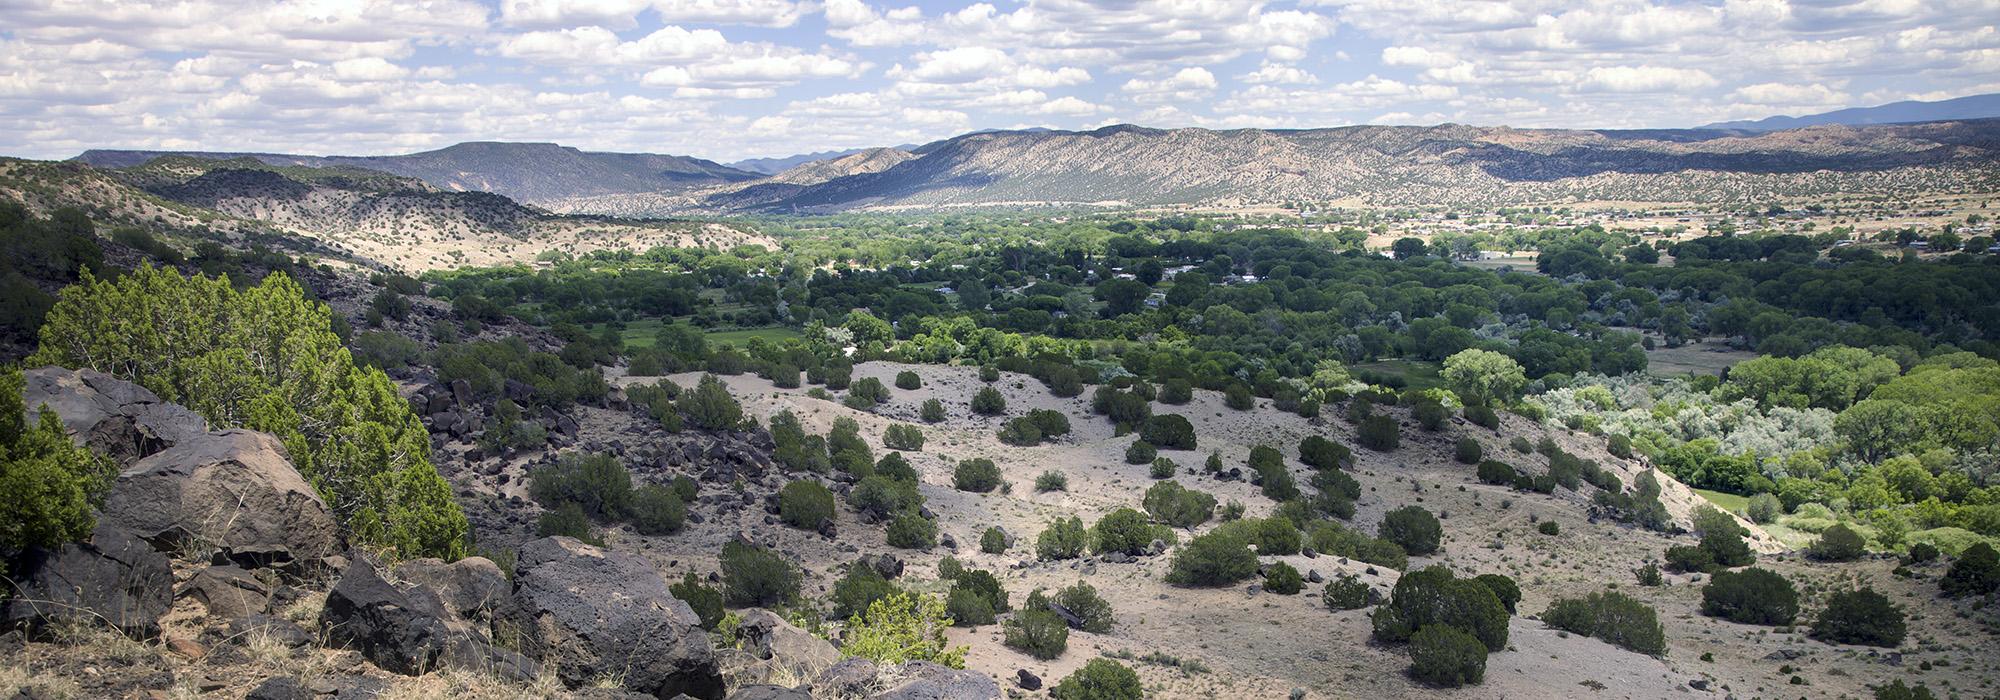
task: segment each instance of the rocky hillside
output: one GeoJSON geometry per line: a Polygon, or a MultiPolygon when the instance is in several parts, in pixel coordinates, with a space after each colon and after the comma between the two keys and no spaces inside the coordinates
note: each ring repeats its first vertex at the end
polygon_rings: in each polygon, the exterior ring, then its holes
{"type": "Polygon", "coordinates": [[[756,186],[702,192],[686,205],[653,198],[656,209],[819,211],[1009,205],[1072,206],[1230,205],[1304,201],[1356,205],[1494,205],[1591,200],[1736,202],[1833,193],[1886,194],[1931,191],[1989,190],[2000,185],[2000,120],[1864,127],[1829,126],[1767,133],[1719,130],[1588,131],[1447,125],[1432,127],[1365,126],[1297,131],[1172,129],[1115,126],[1087,132],[996,132],[967,135],[917,148],[914,157],[879,172],[862,172],[817,183],[772,199],[756,186]]]}
{"type": "Polygon", "coordinates": [[[857,148],[855,149],[833,150],[799,154],[783,157],[755,158],[727,163],[729,167],[745,170],[765,175],[774,175],[810,162],[835,159],[873,149],[857,148]]]}
{"type": "Polygon", "coordinates": [[[722,207],[733,210],[746,210],[771,207],[801,195],[814,186],[842,178],[883,172],[919,156],[909,151],[893,148],[876,148],[857,151],[822,160],[809,161],[760,180],[679,193],[625,194],[575,198],[549,203],[551,209],[562,213],[619,216],[657,216],[683,210],[722,207]]]}
{"type": "Polygon", "coordinates": [[[313,156],[261,153],[175,152],[124,150],[89,150],[76,159],[95,166],[120,168],[138,166],[159,157],[175,155],[214,160],[249,158],[274,166],[341,167],[366,169],[418,179],[444,190],[491,192],[529,203],[620,193],[654,193],[757,179],[761,175],[693,157],[655,154],[590,152],[549,143],[468,142],[433,151],[395,156],[313,156]]]}
{"type": "Polygon", "coordinates": [[[843,660],[832,644],[760,609],[743,610],[729,645],[717,645],[653,561],[559,536],[506,544],[505,567],[485,557],[391,561],[343,546],[332,511],[299,474],[275,436],[247,430],[210,431],[200,416],[133,384],[93,371],[42,368],[24,373],[26,404],[54,413],[75,440],[113,459],[122,471],[107,495],[94,532],[80,542],[19,557],[0,618],[11,631],[1,637],[0,691],[9,697],[510,698],[936,697],[998,699],[1001,691],[990,677],[921,662],[881,667],[864,660],[843,660]]]}
{"type": "MultiPolygon", "coordinates": [[[[143,189],[148,198],[196,212],[213,212],[229,219],[253,221],[320,241],[336,251],[410,273],[445,267],[531,261],[547,251],[575,253],[603,249],[643,250],[659,246],[732,246],[769,241],[735,226],[710,223],[661,221],[636,222],[612,219],[556,216],[497,194],[444,190],[417,179],[348,167],[317,168],[297,165],[274,166],[254,159],[209,160],[175,155],[108,172],[118,181],[143,189]]],[[[66,163],[66,168],[94,169],[66,163]]]]}

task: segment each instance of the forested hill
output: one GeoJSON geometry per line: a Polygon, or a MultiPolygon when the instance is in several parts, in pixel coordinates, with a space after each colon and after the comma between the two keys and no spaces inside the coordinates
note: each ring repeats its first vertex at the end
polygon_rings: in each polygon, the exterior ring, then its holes
{"type": "Polygon", "coordinates": [[[313,156],[264,153],[222,153],[125,150],[88,150],[76,159],[100,167],[132,167],[162,156],[176,155],[218,160],[247,157],[275,166],[341,167],[360,168],[418,179],[445,190],[492,192],[530,203],[573,197],[670,191],[756,179],[761,175],[693,157],[659,154],[590,152],[550,143],[467,142],[434,151],[394,156],[313,156]]]}
{"type": "Polygon", "coordinates": [[[870,208],[931,208],[976,205],[1132,205],[1327,202],[1366,204],[1475,206],[1582,200],[1731,202],[1762,197],[1991,189],[1996,181],[2000,120],[1983,120],[1866,127],[1829,126],[1768,133],[1724,130],[1658,130],[1636,131],[1539,130],[1451,125],[1431,127],[1368,126],[1292,131],[1260,130],[1154,129],[1121,125],[1091,131],[995,132],[962,136],[915,149],[919,157],[879,172],[857,174],[817,184],[776,202],[746,197],[740,187],[714,193],[698,206],[716,210],[834,211],[870,208]]]}

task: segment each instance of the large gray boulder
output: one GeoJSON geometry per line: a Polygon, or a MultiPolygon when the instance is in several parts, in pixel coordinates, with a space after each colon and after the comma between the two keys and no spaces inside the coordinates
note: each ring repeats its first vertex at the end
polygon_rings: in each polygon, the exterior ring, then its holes
{"type": "Polygon", "coordinates": [[[281,442],[273,435],[247,430],[228,430],[192,436],[123,470],[108,493],[102,517],[163,549],[179,550],[192,546],[213,548],[240,564],[255,565],[317,559],[339,551],[337,523],[328,507],[291,464],[281,442]]]}
{"type": "Polygon", "coordinates": [[[57,621],[76,621],[92,624],[109,624],[133,637],[150,638],[159,634],[159,619],[170,608],[175,584],[169,560],[144,541],[115,526],[101,521],[86,542],[67,544],[53,550],[32,549],[19,559],[14,594],[5,601],[5,626],[26,626],[33,630],[57,621]]]}
{"type": "Polygon", "coordinates": [[[795,679],[815,677],[841,660],[841,654],[831,643],[791,624],[779,616],[766,610],[753,608],[741,612],[737,648],[717,651],[718,664],[731,685],[738,686],[773,683],[795,679]]]}
{"type": "Polygon", "coordinates": [[[883,676],[888,689],[874,696],[871,700],[999,700],[1003,695],[997,683],[991,678],[978,672],[951,668],[927,661],[911,661],[886,670],[883,676]]]}
{"type": "Polygon", "coordinates": [[[866,698],[870,700],[999,700],[1003,695],[997,683],[991,678],[978,672],[952,668],[926,661],[910,661],[897,666],[882,667],[862,658],[849,658],[841,661],[820,674],[809,687],[813,697],[844,698],[866,698]]]}
{"type": "Polygon", "coordinates": [[[484,619],[511,596],[511,585],[503,571],[492,561],[483,557],[469,557],[450,563],[432,557],[407,561],[395,566],[395,577],[399,580],[419,584],[436,593],[451,612],[467,619],[484,619]]]}
{"type": "Polygon", "coordinates": [[[328,594],[320,619],[328,645],[355,650],[385,670],[415,676],[445,667],[482,670],[519,680],[533,679],[540,671],[533,662],[513,652],[492,645],[481,629],[455,614],[437,591],[418,583],[392,583],[382,576],[380,566],[368,555],[357,555],[328,594]]]}
{"type": "Polygon", "coordinates": [[[606,676],[622,677],[627,689],[663,698],[684,694],[706,700],[721,700],[725,686],[707,635],[689,605],[671,596],[667,581],[649,564],[628,554],[608,551],[567,537],[552,537],[531,541],[521,547],[516,565],[514,602],[505,614],[522,633],[522,650],[551,668],[572,688],[606,676]]]}
{"type": "Polygon", "coordinates": [[[31,420],[36,420],[43,406],[55,413],[75,442],[112,458],[120,467],[208,432],[206,419],[187,408],[164,401],[148,389],[95,370],[72,370],[60,367],[46,367],[24,371],[23,399],[31,420]]]}
{"type": "Polygon", "coordinates": [[[808,678],[815,676],[841,659],[839,651],[828,641],[791,624],[776,614],[762,609],[751,609],[741,614],[738,632],[742,648],[757,658],[791,670],[794,676],[808,678]]]}
{"type": "Polygon", "coordinates": [[[208,566],[196,573],[183,588],[181,594],[201,602],[211,615],[225,619],[236,619],[268,612],[272,595],[270,587],[247,570],[233,565],[208,566]]]}

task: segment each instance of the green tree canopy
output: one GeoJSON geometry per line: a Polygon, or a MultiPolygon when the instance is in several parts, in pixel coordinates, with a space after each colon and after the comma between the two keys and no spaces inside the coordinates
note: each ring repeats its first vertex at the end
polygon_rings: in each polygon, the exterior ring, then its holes
{"type": "Polygon", "coordinates": [[[468,547],[469,527],[448,486],[430,463],[429,435],[388,377],[379,370],[358,366],[333,330],[333,316],[289,277],[278,272],[240,293],[223,277],[185,277],[173,270],[143,265],[133,273],[107,281],[89,276],[63,292],[42,330],[40,348],[29,363],[94,369],[140,384],[166,400],[186,405],[218,426],[243,427],[271,433],[282,439],[295,466],[345,521],[357,544],[394,549],[399,556],[461,557],[468,547]]]}
{"type": "Polygon", "coordinates": [[[1509,401],[1516,398],[1527,382],[1524,369],[1520,363],[1501,353],[1476,348],[1464,350],[1452,355],[1445,360],[1442,375],[1456,393],[1469,402],[1509,401]]]}

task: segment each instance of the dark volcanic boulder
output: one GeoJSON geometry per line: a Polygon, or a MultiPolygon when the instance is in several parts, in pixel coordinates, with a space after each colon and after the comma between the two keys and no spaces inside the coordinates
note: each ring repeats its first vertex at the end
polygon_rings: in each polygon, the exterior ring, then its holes
{"type": "Polygon", "coordinates": [[[237,566],[219,565],[205,568],[194,575],[183,590],[183,594],[202,602],[212,615],[226,619],[234,619],[268,612],[272,590],[250,572],[237,566]]]}
{"type": "Polygon", "coordinates": [[[32,422],[43,405],[55,413],[76,442],[109,457],[122,466],[208,432],[205,419],[187,408],[166,402],[142,386],[93,370],[74,370],[58,367],[47,367],[23,371],[23,398],[32,422]]]}
{"type": "Polygon", "coordinates": [[[336,520],[324,502],[292,466],[280,441],[272,435],[248,430],[226,430],[193,437],[143,459],[121,473],[106,498],[103,517],[166,550],[192,542],[214,547],[238,562],[251,565],[315,559],[338,551],[336,520]]]}
{"type": "Polygon", "coordinates": [[[378,565],[367,555],[356,556],[328,595],[320,619],[329,645],[355,650],[385,670],[414,676],[447,666],[488,671],[520,680],[532,679],[539,672],[534,663],[510,651],[492,646],[481,631],[452,613],[437,592],[419,584],[398,585],[383,579],[378,565]]]}
{"type": "Polygon", "coordinates": [[[724,697],[723,681],[707,636],[689,605],[671,596],[667,581],[650,565],[631,555],[607,551],[564,536],[533,540],[520,548],[516,566],[514,605],[506,614],[522,632],[522,651],[550,666],[572,687],[609,675],[621,675],[628,689],[667,699],[680,694],[711,700],[724,697]]]}
{"type": "Polygon", "coordinates": [[[420,584],[436,593],[450,612],[468,619],[480,617],[495,610],[511,594],[511,585],[499,567],[491,560],[481,557],[469,557],[448,564],[436,558],[417,559],[401,563],[395,567],[396,579],[420,584]]]}
{"type": "Polygon", "coordinates": [[[730,700],[813,700],[813,696],[806,691],[774,685],[764,684],[743,686],[728,696],[730,700]]]}
{"type": "Polygon", "coordinates": [[[984,674],[973,671],[952,668],[926,661],[911,661],[887,670],[886,676],[890,679],[887,690],[874,696],[872,700],[999,700],[1003,695],[997,683],[984,674]]]}
{"type": "Polygon", "coordinates": [[[87,542],[68,544],[54,550],[33,550],[21,556],[14,594],[5,603],[5,621],[8,626],[25,625],[33,629],[58,620],[79,620],[93,624],[108,622],[131,636],[146,638],[158,635],[160,618],[171,606],[174,583],[169,561],[148,543],[112,525],[100,522],[87,542]]]}

